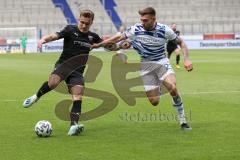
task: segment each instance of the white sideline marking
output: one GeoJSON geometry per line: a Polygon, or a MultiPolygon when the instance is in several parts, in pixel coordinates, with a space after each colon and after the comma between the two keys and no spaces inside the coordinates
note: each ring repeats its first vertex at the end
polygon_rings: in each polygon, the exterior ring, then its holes
{"type": "Polygon", "coordinates": [[[231,93],[240,93],[240,90],[235,90],[237,91],[213,91],[199,92],[191,92],[187,93],[189,92],[184,93],[184,92],[180,94],[186,95],[190,95],[195,94],[193,95],[202,94],[216,94],[231,93]]]}
{"type": "MultiPolygon", "coordinates": [[[[234,91],[214,91],[198,92],[182,92],[181,95],[194,95],[209,94],[223,94],[227,93],[229,94],[233,93],[232,94],[236,93],[240,93],[240,90],[234,90],[236,91],[232,90],[234,91]]],[[[11,102],[22,101],[23,103],[24,99],[17,99],[19,100],[13,99],[0,99],[0,102],[11,102]]],[[[56,100],[58,99],[43,99],[40,101],[49,101],[56,100]]],[[[124,96],[129,96],[129,97],[133,95],[126,95],[124,96]]],[[[93,98],[91,97],[83,97],[86,98],[93,98]]],[[[108,96],[102,96],[105,97],[110,97],[108,96]]],[[[133,97],[135,97],[134,95],[133,97]]]]}
{"type": "Polygon", "coordinates": [[[211,62],[216,63],[214,62],[219,63],[223,63],[236,62],[240,62],[240,60],[236,59],[232,59],[220,60],[208,60],[200,59],[196,59],[194,60],[193,58],[192,62],[201,63],[206,63],[211,62]]]}

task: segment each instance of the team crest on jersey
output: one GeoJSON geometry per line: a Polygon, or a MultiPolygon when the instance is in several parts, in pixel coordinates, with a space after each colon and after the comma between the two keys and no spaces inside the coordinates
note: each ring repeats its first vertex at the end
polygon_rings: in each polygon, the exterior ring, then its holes
{"type": "Polygon", "coordinates": [[[89,35],[88,37],[89,41],[93,41],[93,36],[89,35]]]}
{"type": "Polygon", "coordinates": [[[79,36],[75,31],[74,35],[77,37],[79,36]]]}
{"type": "Polygon", "coordinates": [[[154,37],[158,37],[158,36],[157,32],[154,32],[153,35],[154,37]]]}

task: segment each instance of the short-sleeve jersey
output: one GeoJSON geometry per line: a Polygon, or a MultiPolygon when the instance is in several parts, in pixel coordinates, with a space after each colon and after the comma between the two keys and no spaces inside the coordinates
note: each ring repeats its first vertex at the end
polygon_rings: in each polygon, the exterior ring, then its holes
{"type": "Polygon", "coordinates": [[[56,32],[56,33],[59,37],[59,39],[63,38],[64,39],[63,46],[63,50],[59,59],[57,63],[62,63],[71,58],[78,55],[89,55],[91,44],[96,43],[98,43],[102,41],[98,34],[91,32],[84,33],[79,30],[77,25],[67,25],[66,27],[59,32],[56,32]]]}
{"type": "MultiPolygon", "coordinates": [[[[171,41],[170,40],[167,44],[167,48],[170,50],[174,51],[177,47],[177,44],[175,42],[171,41]]],[[[177,36],[180,36],[180,31],[176,30],[175,33],[177,36]]]]}
{"type": "Polygon", "coordinates": [[[138,23],[126,30],[125,35],[130,41],[133,47],[140,55],[143,60],[154,61],[158,61],[166,57],[165,50],[165,45],[170,39],[170,41],[176,39],[177,35],[175,34],[171,28],[166,25],[158,23],[155,26],[153,30],[149,31],[148,31],[144,29],[142,24],[138,23]]]}
{"type": "Polygon", "coordinates": [[[27,37],[25,36],[21,36],[23,37],[20,37],[21,44],[23,48],[26,48],[27,41],[27,37]]]}

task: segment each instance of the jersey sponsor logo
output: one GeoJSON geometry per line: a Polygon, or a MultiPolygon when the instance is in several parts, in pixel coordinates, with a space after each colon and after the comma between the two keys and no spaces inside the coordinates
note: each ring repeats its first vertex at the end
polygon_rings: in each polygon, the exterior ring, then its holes
{"type": "Polygon", "coordinates": [[[91,47],[91,44],[85,42],[79,41],[74,41],[74,45],[78,45],[89,48],[91,47]]]}
{"type": "Polygon", "coordinates": [[[164,33],[160,32],[161,31],[157,32],[159,31],[154,32],[142,31],[138,31],[140,32],[135,32],[135,35],[138,36],[140,35],[145,36],[151,36],[157,38],[161,38],[165,39],[164,33]]]}
{"type": "Polygon", "coordinates": [[[159,44],[164,43],[162,39],[158,39],[151,37],[141,36],[137,36],[137,40],[141,43],[156,43],[156,45],[160,45],[158,44],[161,43],[159,44]]]}
{"type": "Polygon", "coordinates": [[[74,35],[77,37],[79,36],[75,31],[74,35]]]}
{"type": "Polygon", "coordinates": [[[93,36],[89,35],[88,37],[89,41],[93,41],[93,36]]]}

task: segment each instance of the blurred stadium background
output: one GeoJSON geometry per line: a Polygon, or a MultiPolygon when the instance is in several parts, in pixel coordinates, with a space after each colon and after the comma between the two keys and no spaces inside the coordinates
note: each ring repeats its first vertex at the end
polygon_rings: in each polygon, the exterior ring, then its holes
{"type": "MultiPolygon", "coordinates": [[[[73,24],[77,23],[76,18],[78,17],[80,9],[92,9],[95,13],[95,20],[91,30],[94,31],[103,36],[111,35],[117,32],[117,28],[121,25],[130,26],[139,21],[138,10],[147,6],[152,6],[156,8],[157,12],[157,21],[166,24],[176,23],[178,28],[181,32],[185,40],[221,40],[234,40],[239,38],[240,32],[240,0],[234,0],[176,0],[119,0],[43,0],[39,1],[31,0],[0,0],[0,52],[19,52],[19,39],[23,34],[27,36],[28,39],[27,52],[37,52],[36,41],[43,35],[58,31],[68,24],[73,24]],[[11,45],[15,45],[16,46],[11,48],[11,45]]],[[[198,43],[190,44],[190,48],[222,48],[240,47],[239,41],[216,41],[212,41],[214,42],[206,45],[198,43]]],[[[53,47],[48,47],[46,51],[52,52],[62,50],[53,44],[53,47]]]]}

